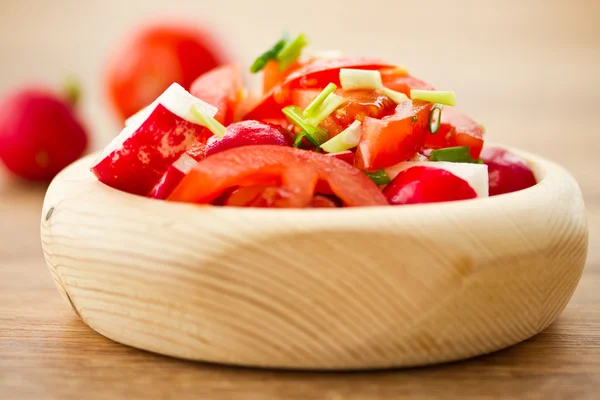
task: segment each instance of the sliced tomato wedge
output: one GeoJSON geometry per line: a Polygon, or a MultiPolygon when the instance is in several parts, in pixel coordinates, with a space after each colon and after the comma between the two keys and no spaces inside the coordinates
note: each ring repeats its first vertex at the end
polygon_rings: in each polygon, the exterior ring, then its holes
{"type": "Polygon", "coordinates": [[[279,66],[279,62],[273,60],[269,61],[263,70],[263,93],[268,93],[285,80],[287,76],[302,66],[300,63],[296,62],[291,65],[284,71],[280,71],[279,66]]]}
{"type": "Polygon", "coordinates": [[[432,135],[427,135],[425,143],[425,148],[435,149],[458,146],[466,146],[470,147],[471,156],[475,159],[479,159],[484,143],[484,129],[476,122],[453,107],[445,106],[442,112],[440,127],[437,133],[432,135]]]}
{"type": "MultiPolygon", "coordinates": [[[[269,206],[280,207],[306,207],[310,205],[315,195],[316,188],[321,185],[325,186],[347,206],[367,206],[386,205],[387,201],[378,188],[368,177],[359,170],[338,159],[320,154],[287,147],[263,145],[234,148],[214,155],[196,164],[171,195],[168,200],[209,204],[229,188],[261,185],[274,187],[269,194],[271,198],[269,206]]],[[[245,192],[243,198],[252,198],[253,193],[245,192]]]]}
{"type": "MultiPolygon", "coordinates": [[[[336,94],[344,97],[348,100],[319,125],[328,132],[330,137],[335,136],[346,128],[356,120],[363,121],[365,117],[370,117],[380,119],[394,113],[396,105],[391,99],[373,90],[365,90],[349,91],[337,90],[336,94]]],[[[320,89],[296,89],[292,91],[292,103],[304,109],[318,96],[321,91],[320,89]]]]}
{"type": "Polygon", "coordinates": [[[390,89],[401,92],[410,97],[410,89],[430,90],[434,90],[434,87],[430,84],[417,78],[395,69],[396,70],[385,70],[381,72],[383,85],[390,89]]]}
{"type": "Polygon", "coordinates": [[[377,69],[394,67],[392,65],[381,60],[362,57],[343,57],[334,59],[311,59],[303,63],[299,64],[295,70],[287,75],[284,80],[277,85],[264,95],[262,99],[244,116],[244,119],[256,119],[261,120],[267,118],[279,118],[281,115],[281,107],[291,104],[291,89],[298,88],[324,88],[330,81],[339,85],[339,69],[344,68],[377,69]]]}
{"type": "Polygon", "coordinates": [[[356,155],[355,164],[358,168],[366,170],[374,170],[387,167],[409,159],[417,153],[423,146],[429,130],[429,117],[433,104],[419,101],[406,101],[397,106],[393,115],[378,119],[367,117],[363,120],[361,138],[356,155]]]}
{"type": "Polygon", "coordinates": [[[190,93],[196,97],[218,108],[218,111],[215,117],[218,121],[227,126],[234,120],[235,110],[240,102],[243,91],[242,78],[239,68],[234,63],[216,68],[202,75],[195,80],[191,86],[190,93]]]}

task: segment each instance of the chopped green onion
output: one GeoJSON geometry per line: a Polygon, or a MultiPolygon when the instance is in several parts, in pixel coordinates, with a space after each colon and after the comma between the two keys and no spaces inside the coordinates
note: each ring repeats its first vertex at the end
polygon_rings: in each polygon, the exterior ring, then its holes
{"type": "Polygon", "coordinates": [[[367,89],[376,90],[382,88],[382,80],[380,72],[375,70],[347,69],[342,68],[340,71],[339,76],[342,89],[347,90],[356,90],[367,89]]]}
{"type": "Polygon", "coordinates": [[[306,121],[313,126],[317,126],[339,107],[346,102],[346,99],[331,92],[327,97],[323,103],[319,107],[306,121]]]}
{"type": "Polygon", "coordinates": [[[379,89],[384,95],[388,97],[397,104],[403,103],[404,102],[410,100],[404,93],[399,92],[383,87],[379,89]]]}
{"type": "Polygon", "coordinates": [[[253,63],[250,69],[250,73],[256,73],[260,71],[265,68],[265,67],[269,61],[277,59],[278,56],[287,43],[285,39],[281,39],[270,49],[265,52],[258,57],[253,63]]]}
{"type": "Polygon", "coordinates": [[[312,125],[307,122],[302,116],[302,111],[299,107],[295,106],[287,106],[282,109],[282,112],[297,126],[307,134],[313,138],[315,142],[320,144],[327,140],[328,136],[326,131],[318,127],[312,125]]]}
{"type": "Polygon", "coordinates": [[[320,146],[323,150],[329,153],[336,153],[348,150],[356,147],[359,143],[361,136],[362,129],[361,126],[361,121],[356,120],[343,131],[320,146]]]}
{"type": "Polygon", "coordinates": [[[455,106],[456,102],[455,93],[452,91],[441,91],[421,90],[417,90],[413,89],[411,92],[411,99],[416,100],[420,100],[429,102],[433,103],[437,103],[451,106],[455,106]]]}
{"type": "Polygon", "coordinates": [[[384,169],[380,169],[380,170],[370,172],[366,171],[365,172],[366,175],[377,185],[384,185],[388,184],[392,181],[391,180],[384,169]]]}
{"type": "Polygon", "coordinates": [[[302,147],[303,139],[305,139],[314,146],[317,151],[320,151],[320,145],[315,139],[313,136],[304,131],[301,131],[296,137],[294,141],[293,146],[297,148],[301,148],[302,147]]]}
{"type": "Polygon", "coordinates": [[[220,139],[225,135],[226,131],[226,127],[224,126],[212,116],[204,113],[200,109],[197,105],[191,106],[190,112],[192,116],[196,118],[198,123],[208,129],[216,136],[220,139]]]}
{"type": "Polygon", "coordinates": [[[280,63],[279,67],[280,71],[284,71],[293,63],[300,58],[303,48],[309,44],[308,40],[305,34],[299,34],[292,42],[287,42],[283,48],[279,51],[277,55],[277,59],[280,63]]]}
{"type": "Polygon", "coordinates": [[[443,105],[441,104],[435,104],[430,114],[429,125],[430,132],[432,135],[437,133],[440,127],[442,111],[443,109],[443,105]]]}
{"type": "Polygon", "coordinates": [[[462,162],[463,163],[478,163],[478,160],[474,160],[471,155],[469,146],[459,146],[457,147],[453,147],[440,149],[432,151],[430,155],[430,161],[462,162]]]}
{"type": "Polygon", "coordinates": [[[305,118],[311,116],[319,107],[323,103],[327,97],[337,89],[337,85],[333,84],[334,83],[329,83],[317,97],[310,103],[308,107],[304,110],[303,115],[305,118]]]}

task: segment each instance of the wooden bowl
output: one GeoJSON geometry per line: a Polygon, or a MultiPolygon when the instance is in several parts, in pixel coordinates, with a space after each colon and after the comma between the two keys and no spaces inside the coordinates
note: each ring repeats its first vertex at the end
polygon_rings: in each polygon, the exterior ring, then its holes
{"type": "Polygon", "coordinates": [[[575,180],[559,165],[522,152],[531,164],[540,184],[527,190],[490,198],[438,204],[393,207],[293,210],[226,208],[157,201],[120,192],[98,182],[88,170],[92,158],[81,159],[61,173],[50,186],[43,207],[41,234],[47,264],[59,289],[80,318],[95,331],[115,341],[149,351],[187,359],[239,365],[299,369],[364,369],[423,365],[457,360],[492,352],[528,339],[548,327],[566,306],[580,278],[586,257],[588,237],[583,198],[575,180]]]}

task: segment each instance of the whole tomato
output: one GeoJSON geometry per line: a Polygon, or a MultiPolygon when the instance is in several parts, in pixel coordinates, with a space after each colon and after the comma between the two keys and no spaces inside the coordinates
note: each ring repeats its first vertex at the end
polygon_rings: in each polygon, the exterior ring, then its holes
{"type": "Polygon", "coordinates": [[[124,120],[152,102],[175,81],[188,90],[198,76],[226,62],[227,58],[221,45],[211,33],[200,28],[181,24],[155,24],[149,25],[134,33],[130,39],[117,48],[110,58],[106,76],[106,87],[109,98],[120,118],[124,120]]]}

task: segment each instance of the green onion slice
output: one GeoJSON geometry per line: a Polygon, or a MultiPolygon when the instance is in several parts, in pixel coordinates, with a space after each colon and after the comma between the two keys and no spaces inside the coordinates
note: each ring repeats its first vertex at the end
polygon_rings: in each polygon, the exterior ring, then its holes
{"type": "Polygon", "coordinates": [[[388,184],[392,181],[391,180],[384,169],[380,169],[380,170],[368,172],[369,171],[364,171],[367,176],[377,185],[384,185],[388,184]]]}
{"type": "Polygon", "coordinates": [[[412,89],[411,92],[411,99],[416,100],[420,100],[429,102],[433,103],[437,103],[451,106],[455,106],[456,102],[455,93],[452,91],[440,91],[424,90],[420,90],[412,89]]]}
{"type": "Polygon", "coordinates": [[[279,67],[280,71],[284,71],[293,63],[300,58],[302,51],[309,43],[308,39],[305,34],[299,34],[292,42],[287,42],[283,48],[279,51],[277,55],[277,59],[280,63],[279,67]]]}
{"type": "Polygon", "coordinates": [[[310,124],[304,119],[302,115],[302,111],[299,107],[295,106],[287,106],[282,109],[282,112],[297,126],[303,131],[314,139],[315,142],[319,144],[327,140],[328,136],[326,131],[318,127],[314,126],[310,124]]]}
{"type": "Polygon", "coordinates": [[[342,89],[347,90],[377,90],[383,87],[381,75],[379,71],[374,70],[348,69],[342,68],[340,71],[339,76],[342,89]]]}
{"type": "Polygon", "coordinates": [[[360,141],[362,130],[362,126],[360,121],[356,120],[343,131],[320,146],[323,150],[329,153],[336,153],[352,149],[358,145],[360,141]]]}
{"type": "Polygon", "coordinates": [[[250,73],[257,73],[264,69],[266,65],[269,61],[277,59],[278,56],[287,43],[285,39],[281,39],[270,49],[265,52],[258,57],[253,63],[250,69],[250,73]]]}
{"type": "Polygon", "coordinates": [[[333,83],[329,83],[323,90],[309,105],[303,112],[303,117],[307,118],[313,114],[326,99],[327,97],[337,89],[337,85],[333,83]]]}
{"type": "Polygon", "coordinates": [[[442,111],[443,111],[443,105],[441,104],[435,104],[432,110],[431,111],[429,121],[429,126],[430,132],[432,135],[437,133],[440,127],[442,111]]]}
{"type": "Polygon", "coordinates": [[[406,101],[411,100],[403,93],[399,92],[383,87],[379,89],[384,95],[388,97],[397,104],[400,104],[406,101]]]}
{"type": "Polygon", "coordinates": [[[208,129],[216,136],[220,139],[225,135],[226,131],[226,127],[223,125],[212,116],[201,111],[201,109],[197,105],[191,106],[190,112],[192,116],[196,118],[198,123],[208,129]]]}
{"type": "Polygon", "coordinates": [[[305,139],[314,146],[317,152],[321,149],[319,142],[315,140],[315,138],[311,135],[304,131],[298,133],[294,141],[293,146],[297,148],[302,148],[303,139],[305,139]]]}
{"type": "Polygon", "coordinates": [[[463,163],[478,163],[478,160],[474,160],[471,155],[469,146],[457,146],[459,147],[442,148],[444,149],[433,150],[430,155],[430,161],[460,162],[463,163]]]}
{"type": "Polygon", "coordinates": [[[346,102],[346,99],[331,92],[327,97],[323,103],[319,107],[311,116],[306,119],[306,120],[310,125],[317,126],[331,114],[339,107],[346,102]]]}

